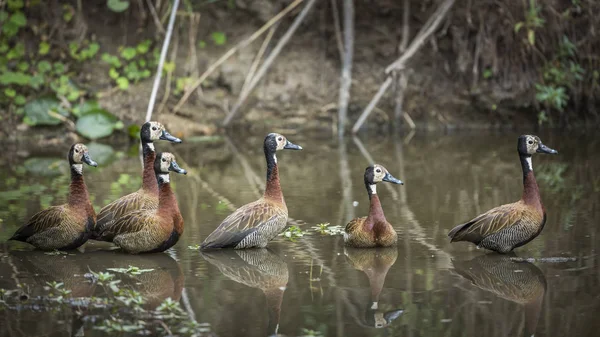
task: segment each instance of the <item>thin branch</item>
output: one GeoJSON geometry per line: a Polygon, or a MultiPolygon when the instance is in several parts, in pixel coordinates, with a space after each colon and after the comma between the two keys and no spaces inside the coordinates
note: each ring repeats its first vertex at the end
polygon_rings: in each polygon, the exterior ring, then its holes
{"type": "Polygon", "coordinates": [[[410,0],[404,0],[403,7],[403,22],[402,37],[401,42],[399,46],[399,49],[400,53],[404,53],[408,44],[409,40],[410,30],[410,0]]]}
{"type": "Polygon", "coordinates": [[[338,119],[338,136],[343,138],[347,117],[348,105],[350,97],[350,92],[352,77],[352,69],[354,45],[354,7],[353,0],[344,0],[343,15],[344,13],[344,50],[340,83],[338,119]]]}
{"type": "Polygon", "coordinates": [[[249,85],[245,93],[241,93],[238,100],[233,108],[223,121],[223,125],[225,126],[229,125],[250,93],[255,87],[264,75],[283,48],[288,42],[317,0],[309,0],[308,2],[289,28],[279,41],[272,51],[258,70],[252,81],[249,85]]]}
{"type": "Polygon", "coordinates": [[[241,91],[241,95],[247,94],[248,89],[250,84],[254,77],[257,68],[275,32],[277,28],[277,24],[276,26],[271,27],[268,34],[260,48],[251,66],[243,84],[241,91]]]}
{"type": "Polygon", "coordinates": [[[171,13],[167,30],[167,33],[164,40],[162,48],[158,66],[148,107],[145,120],[146,122],[150,121],[156,98],[162,75],[162,72],[173,30],[177,9],[179,5],[179,0],[174,0],[174,2],[171,13]]]}
{"type": "Polygon", "coordinates": [[[151,0],[146,0],[146,2],[148,6],[155,25],[157,29],[161,34],[165,34],[165,31],[163,26],[158,17],[156,10],[154,6],[151,2],[151,0]]]}
{"type": "Polygon", "coordinates": [[[266,23],[248,38],[242,41],[229,50],[214,63],[190,86],[186,90],[183,96],[176,105],[173,110],[176,112],[185,104],[193,92],[222,64],[240,49],[242,49],[251,43],[260,36],[268,29],[280,20],[284,16],[295,8],[305,0],[296,0],[266,23]]]}
{"type": "Polygon", "coordinates": [[[337,4],[337,0],[331,0],[332,9],[334,24],[334,29],[336,40],[337,47],[339,52],[340,60],[342,60],[344,53],[344,48],[341,34],[339,12],[337,4]]]}
{"type": "Polygon", "coordinates": [[[352,133],[357,133],[360,128],[366,119],[375,107],[381,98],[390,86],[392,83],[392,77],[388,76],[368,105],[360,116],[356,123],[354,125],[352,129],[352,133]]]}

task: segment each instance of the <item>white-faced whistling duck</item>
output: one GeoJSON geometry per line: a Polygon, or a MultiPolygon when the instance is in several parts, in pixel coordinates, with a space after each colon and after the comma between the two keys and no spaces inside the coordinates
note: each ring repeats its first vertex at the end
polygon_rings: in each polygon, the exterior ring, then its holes
{"type": "Polygon", "coordinates": [[[160,252],[164,251],[176,244],[183,232],[184,224],[175,195],[170,186],[169,170],[183,175],[188,173],[178,166],[173,155],[167,152],[157,154],[154,166],[159,188],[159,204],[157,209],[149,209],[133,211],[118,219],[110,226],[105,228],[105,232],[98,233],[102,236],[111,237],[113,242],[126,252],[134,254],[160,252]]]}
{"type": "Polygon", "coordinates": [[[154,171],[154,163],[156,156],[155,150],[153,142],[157,140],[165,140],[176,143],[182,143],[180,139],[169,134],[161,123],[153,121],[144,123],[140,131],[140,137],[142,145],[144,166],[143,170],[142,187],[135,192],[122,197],[112,202],[101,209],[98,215],[98,219],[94,230],[90,239],[111,242],[113,237],[105,236],[101,236],[100,233],[110,233],[110,230],[106,231],[105,229],[113,224],[118,219],[132,211],[147,209],[156,209],[158,206],[158,185],[154,171]]]}
{"type": "Polygon", "coordinates": [[[346,226],[344,236],[344,240],[346,245],[359,248],[380,247],[386,247],[394,245],[397,240],[397,233],[391,225],[386,219],[378,196],[376,192],[376,184],[382,181],[397,184],[403,184],[402,181],[394,177],[381,165],[376,164],[366,168],[364,176],[364,180],[370,201],[370,209],[367,217],[356,218],[350,221],[346,226]]]}
{"type": "Polygon", "coordinates": [[[40,249],[47,250],[66,250],[75,249],[84,244],[89,238],[96,221],[96,215],[89,198],[88,191],[83,178],[83,163],[96,167],[97,163],[92,160],[85,145],[81,144],[75,144],[70,149],[68,156],[71,174],[70,188],[67,203],[59,206],[53,206],[39,212],[32,217],[27,224],[18,229],[9,240],[16,240],[26,242],[40,249]]]}
{"type": "Polygon", "coordinates": [[[281,189],[279,178],[276,151],[286,149],[301,150],[301,147],[290,142],[283,135],[275,133],[269,133],[264,140],[264,149],[267,165],[267,176],[266,187],[263,197],[258,200],[240,207],[225,219],[204,241],[201,246],[202,249],[225,248],[231,248],[240,249],[256,247],[266,247],[269,241],[276,237],[285,228],[288,217],[288,210],[281,189]]]}
{"type": "Polygon", "coordinates": [[[496,207],[478,216],[466,223],[457,226],[450,231],[448,235],[452,242],[463,241],[471,242],[480,247],[502,253],[508,253],[514,249],[528,243],[540,234],[546,222],[546,212],[541,200],[538,186],[533,172],[532,161],[532,155],[536,153],[557,154],[558,152],[544,145],[539,137],[531,135],[523,135],[518,138],[518,144],[517,148],[519,155],[523,173],[523,183],[524,187],[522,198],[517,202],[496,207]]]}

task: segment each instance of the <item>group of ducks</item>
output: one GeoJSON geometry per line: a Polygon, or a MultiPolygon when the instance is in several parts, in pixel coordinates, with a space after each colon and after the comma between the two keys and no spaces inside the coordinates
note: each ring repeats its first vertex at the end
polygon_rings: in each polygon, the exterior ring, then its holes
{"type": "MultiPolygon", "coordinates": [[[[71,147],[68,156],[71,172],[70,193],[66,204],[48,208],[34,215],[27,224],[18,229],[11,239],[29,243],[41,250],[66,250],[78,248],[90,239],[111,242],[127,253],[143,253],[162,252],[176,244],[183,232],[183,219],[179,210],[176,198],[170,186],[169,172],[187,174],[185,170],[179,167],[173,154],[167,152],[155,153],[154,141],[160,140],[181,143],[180,139],[169,134],[161,123],[152,121],[144,124],[140,132],[144,162],[142,187],[137,191],[114,201],[102,208],[97,216],[92,206],[83,177],[83,163],[94,167],[98,164],[92,160],[85,145],[77,143],[71,147]]],[[[506,253],[533,240],[542,230],[546,221],[546,214],[540,198],[539,189],[533,172],[531,156],[536,153],[556,154],[558,152],[545,146],[537,136],[523,135],[518,138],[517,148],[523,172],[524,192],[519,201],[494,208],[451,230],[448,235],[452,242],[469,241],[480,247],[502,253],[506,253]]],[[[233,248],[238,249],[264,247],[285,229],[288,217],[288,210],[281,190],[276,152],[283,149],[302,150],[301,146],[292,143],[281,134],[269,133],[264,140],[264,152],[267,164],[267,182],[263,197],[238,209],[228,216],[201,244],[201,249],[233,248]]],[[[375,186],[380,182],[403,184],[401,180],[394,177],[381,165],[375,164],[365,168],[364,181],[370,201],[369,216],[354,219],[345,226],[344,240],[346,245],[359,248],[388,247],[397,244],[397,232],[386,219],[375,186]]]]}

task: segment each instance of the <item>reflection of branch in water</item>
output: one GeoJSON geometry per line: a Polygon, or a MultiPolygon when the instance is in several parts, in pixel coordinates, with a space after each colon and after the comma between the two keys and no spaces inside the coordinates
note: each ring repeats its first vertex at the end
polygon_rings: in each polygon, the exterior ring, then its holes
{"type": "Polygon", "coordinates": [[[345,224],[354,218],[354,210],[352,198],[352,186],[353,186],[348,162],[347,149],[346,144],[344,139],[340,139],[338,148],[339,154],[340,175],[340,179],[342,186],[342,198],[340,208],[341,213],[340,214],[338,224],[341,223],[345,224]],[[345,218],[341,219],[344,215],[345,213],[345,218]],[[342,211],[346,210],[346,212],[342,211]]]}
{"type": "Polygon", "coordinates": [[[258,197],[261,197],[262,195],[259,190],[256,186],[258,186],[262,189],[264,189],[264,184],[257,174],[253,171],[251,166],[245,156],[242,155],[238,150],[235,145],[226,133],[223,137],[232,154],[233,154],[236,159],[238,159],[244,171],[244,174],[250,185],[253,189],[254,194],[258,197]]]}

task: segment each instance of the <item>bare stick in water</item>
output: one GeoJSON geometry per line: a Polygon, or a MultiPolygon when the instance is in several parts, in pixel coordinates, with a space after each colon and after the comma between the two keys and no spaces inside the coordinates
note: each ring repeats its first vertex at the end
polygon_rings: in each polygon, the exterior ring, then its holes
{"type": "Polygon", "coordinates": [[[353,0],[344,0],[343,12],[344,16],[344,48],[340,83],[338,117],[338,137],[344,137],[347,115],[348,105],[350,97],[350,92],[352,77],[352,72],[354,37],[354,11],[353,0]]]}

